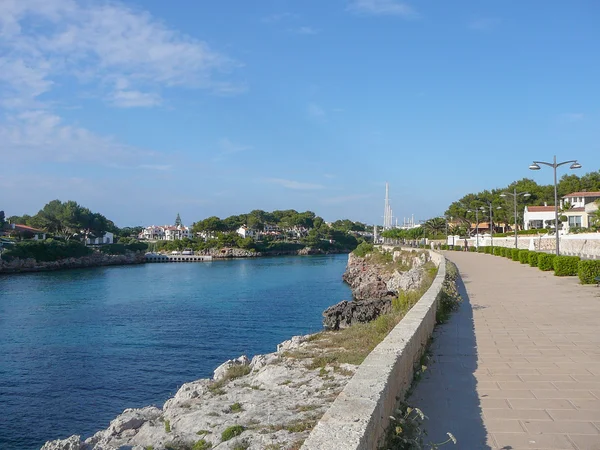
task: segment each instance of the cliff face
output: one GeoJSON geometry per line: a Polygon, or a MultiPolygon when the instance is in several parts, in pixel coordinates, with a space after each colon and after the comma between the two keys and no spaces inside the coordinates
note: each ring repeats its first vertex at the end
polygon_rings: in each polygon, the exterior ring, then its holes
{"type": "Polygon", "coordinates": [[[419,288],[423,280],[425,262],[429,260],[428,252],[396,251],[388,255],[376,253],[361,258],[352,253],[349,256],[346,272],[343,275],[343,280],[352,287],[353,301],[344,301],[332,306],[324,311],[324,327],[330,329],[336,329],[348,327],[354,323],[362,323],[372,321],[380,315],[390,313],[392,306],[392,301],[400,292],[419,288]]]}
{"type": "Polygon", "coordinates": [[[145,262],[145,257],[143,253],[128,253],[125,255],[108,255],[98,252],[91,255],[78,258],[68,258],[56,261],[48,262],[39,262],[32,258],[24,259],[15,259],[9,262],[0,260],[0,273],[9,273],[32,272],[48,271],[81,268],[115,265],[139,264],[145,262]]]}

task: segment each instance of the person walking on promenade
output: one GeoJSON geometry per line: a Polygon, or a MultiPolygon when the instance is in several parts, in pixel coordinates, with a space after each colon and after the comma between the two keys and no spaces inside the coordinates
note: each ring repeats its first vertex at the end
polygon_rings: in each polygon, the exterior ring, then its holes
{"type": "Polygon", "coordinates": [[[464,251],[467,252],[468,252],[468,242],[466,238],[464,240],[464,251]]]}

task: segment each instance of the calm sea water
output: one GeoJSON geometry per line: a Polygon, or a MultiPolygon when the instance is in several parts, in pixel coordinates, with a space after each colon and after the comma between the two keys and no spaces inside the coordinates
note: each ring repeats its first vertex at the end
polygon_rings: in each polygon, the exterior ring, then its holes
{"type": "Polygon", "coordinates": [[[153,404],[160,405],[186,381],[211,376],[214,368],[228,358],[275,351],[276,344],[295,335],[318,331],[321,327],[321,313],[327,306],[350,297],[350,289],[340,281],[347,261],[347,255],[267,258],[252,260],[218,261],[207,263],[155,264],[9,276],[0,276],[0,437],[0,449],[37,449],[47,440],[78,434],[88,438],[126,408],[153,404]]]}

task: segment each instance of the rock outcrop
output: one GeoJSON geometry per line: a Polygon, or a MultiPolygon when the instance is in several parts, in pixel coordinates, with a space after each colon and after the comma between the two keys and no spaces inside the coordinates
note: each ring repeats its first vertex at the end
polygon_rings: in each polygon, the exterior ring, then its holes
{"type": "Polygon", "coordinates": [[[312,357],[305,358],[297,356],[312,346],[309,336],[297,336],[279,345],[277,352],[254,356],[251,361],[245,356],[227,362],[217,368],[212,379],[201,379],[184,384],[171,399],[167,400],[162,409],[150,406],[140,409],[127,409],[110,423],[109,427],[82,441],[80,436],[72,436],[67,439],[49,442],[44,445],[43,450],[143,450],[148,447],[158,450],[169,448],[189,448],[202,439],[211,446],[226,449],[242,448],[250,450],[254,449],[277,448],[284,449],[297,448],[347,383],[357,366],[347,364],[314,366],[312,357]],[[239,426],[240,435],[228,440],[223,439],[222,433],[233,426],[239,426]],[[244,368],[241,376],[232,376],[231,367],[237,369],[244,368]]]}
{"type": "Polygon", "coordinates": [[[397,297],[400,292],[418,289],[423,281],[425,263],[429,260],[428,252],[414,251],[394,251],[391,255],[389,260],[382,258],[375,259],[368,255],[362,258],[350,253],[346,271],[343,275],[343,280],[352,287],[353,301],[343,301],[326,309],[323,313],[323,324],[325,328],[335,330],[348,327],[354,323],[361,323],[368,322],[391,311],[393,298],[397,297]]]}

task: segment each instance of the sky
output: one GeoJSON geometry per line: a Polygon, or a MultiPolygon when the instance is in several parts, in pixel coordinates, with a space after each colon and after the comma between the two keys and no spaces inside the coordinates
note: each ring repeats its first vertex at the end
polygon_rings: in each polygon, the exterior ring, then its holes
{"type": "MultiPolygon", "coordinates": [[[[34,214],[52,199],[73,200],[108,217],[120,227],[173,223],[178,212],[186,225],[212,215],[223,217],[256,209],[311,210],[328,220],[349,219],[382,224],[385,182],[389,182],[392,209],[399,222],[414,215],[416,222],[443,214],[449,204],[468,193],[504,186],[526,176],[546,185],[552,183],[552,168],[529,172],[531,160],[578,159],[583,166],[579,174],[600,169],[600,2],[593,0],[548,1],[330,0],[197,1],[193,0],[0,0],[0,207],[8,215],[34,214]]],[[[570,171],[563,165],[558,176],[570,171]]]]}

